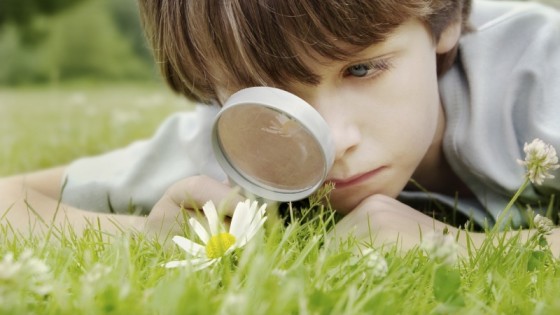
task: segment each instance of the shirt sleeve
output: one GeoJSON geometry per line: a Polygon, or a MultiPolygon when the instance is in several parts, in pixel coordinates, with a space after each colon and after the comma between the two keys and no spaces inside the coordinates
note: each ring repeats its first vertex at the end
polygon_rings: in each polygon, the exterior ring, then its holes
{"type": "Polygon", "coordinates": [[[99,212],[116,213],[144,214],[148,213],[170,185],[185,177],[202,174],[221,180],[225,179],[225,175],[215,160],[211,145],[211,132],[213,120],[219,109],[215,106],[197,105],[193,111],[176,113],[165,120],[151,139],[134,142],[127,147],[96,156],[83,158],[75,161],[67,167],[65,184],[61,202],[81,209],[99,212]]]}

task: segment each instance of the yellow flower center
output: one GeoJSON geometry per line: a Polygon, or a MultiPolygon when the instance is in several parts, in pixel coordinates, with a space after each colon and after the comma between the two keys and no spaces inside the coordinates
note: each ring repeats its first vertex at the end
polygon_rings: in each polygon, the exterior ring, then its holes
{"type": "Polygon", "coordinates": [[[223,256],[230,247],[235,243],[236,239],[233,235],[229,233],[224,232],[212,236],[207,243],[205,248],[206,250],[206,254],[208,258],[215,259],[223,256]]]}

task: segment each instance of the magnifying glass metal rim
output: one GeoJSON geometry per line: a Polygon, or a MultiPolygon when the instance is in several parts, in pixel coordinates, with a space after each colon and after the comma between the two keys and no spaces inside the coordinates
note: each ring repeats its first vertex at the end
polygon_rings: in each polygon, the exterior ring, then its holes
{"type": "Polygon", "coordinates": [[[334,161],[334,145],[328,125],[316,110],[309,104],[294,94],[277,88],[267,87],[249,87],[241,90],[233,94],[226,102],[215,118],[212,131],[212,145],[217,160],[230,179],[247,191],[265,199],[282,202],[300,200],[310,195],[322,185],[334,161]],[[218,122],[225,112],[238,106],[259,105],[284,113],[299,122],[318,143],[322,151],[322,157],[325,163],[321,180],[309,187],[295,190],[289,190],[276,188],[263,184],[257,184],[246,178],[228,159],[222,149],[219,137],[218,122]]]}

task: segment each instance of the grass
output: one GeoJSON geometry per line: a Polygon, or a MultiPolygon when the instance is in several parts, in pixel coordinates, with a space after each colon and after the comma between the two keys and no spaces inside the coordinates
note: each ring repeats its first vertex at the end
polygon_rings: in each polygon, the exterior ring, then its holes
{"type": "Polygon", "coordinates": [[[189,109],[191,105],[157,84],[134,85],[130,84],[105,85],[95,84],[77,84],[77,85],[12,88],[0,87],[0,144],[2,148],[0,152],[0,175],[6,175],[68,163],[78,157],[99,153],[128,144],[132,140],[150,136],[161,121],[173,111],[189,109]]]}
{"type": "MultiPolygon", "coordinates": [[[[272,211],[264,228],[253,242],[212,267],[196,272],[188,268],[166,269],[160,266],[167,261],[186,258],[184,252],[173,245],[164,246],[139,234],[111,237],[92,227],[81,235],[53,233],[47,237],[7,239],[4,230],[0,230],[0,314],[557,314],[560,310],[560,281],[559,264],[535,238],[524,243],[502,240],[485,244],[481,249],[451,265],[444,264],[419,248],[403,253],[392,247],[375,252],[387,263],[387,274],[378,274],[372,262],[356,253],[356,242],[352,239],[332,247],[324,247],[325,231],[334,223],[333,211],[313,201],[310,206],[297,209],[288,224],[283,224],[278,214],[272,211]]],[[[158,86],[117,85],[113,86],[77,86],[73,87],[0,89],[0,140],[3,150],[0,159],[1,174],[6,175],[65,163],[81,155],[99,153],[151,134],[166,115],[189,106],[158,86]]]]}

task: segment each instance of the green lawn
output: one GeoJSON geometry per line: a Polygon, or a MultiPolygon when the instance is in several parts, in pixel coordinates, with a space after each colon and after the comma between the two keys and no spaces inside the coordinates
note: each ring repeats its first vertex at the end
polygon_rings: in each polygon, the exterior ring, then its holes
{"type": "Polygon", "coordinates": [[[125,145],[132,140],[150,136],[161,121],[172,112],[189,109],[191,105],[159,84],[108,84],[102,85],[79,84],[58,87],[60,86],[12,88],[0,87],[0,164],[0,176],[67,163],[80,156],[94,154],[125,145]]]}
{"type": "MultiPolygon", "coordinates": [[[[313,202],[310,206],[295,209],[286,226],[272,210],[264,227],[249,244],[209,268],[198,271],[187,268],[165,269],[162,264],[171,260],[186,259],[185,253],[173,244],[164,246],[139,234],[113,237],[104,234],[92,227],[81,235],[53,231],[43,237],[5,238],[7,226],[0,227],[0,314],[296,314],[560,314],[560,264],[536,238],[526,244],[495,239],[467,257],[454,261],[441,256],[446,243],[441,243],[430,250],[420,248],[401,254],[394,248],[375,249],[369,256],[357,251],[354,239],[328,247],[324,246],[326,232],[333,223],[333,211],[313,202]]],[[[120,85],[110,86],[77,86],[7,89],[0,89],[0,141],[2,148],[0,159],[0,174],[6,175],[65,163],[79,156],[105,151],[151,134],[161,120],[171,112],[188,108],[188,104],[156,85],[120,85]]]]}

